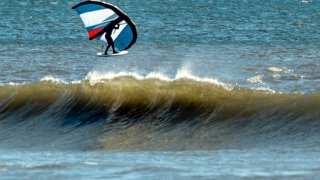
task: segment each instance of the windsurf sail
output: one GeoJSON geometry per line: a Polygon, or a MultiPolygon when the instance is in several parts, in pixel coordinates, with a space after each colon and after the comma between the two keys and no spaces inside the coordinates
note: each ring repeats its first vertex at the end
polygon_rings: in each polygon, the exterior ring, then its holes
{"type": "Polygon", "coordinates": [[[105,38],[105,34],[108,27],[111,21],[115,21],[117,25],[115,26],[110,26],[114,28],[113,29],[111,35],[112,40],[113,38],[115,48],[119,51],[127,50],[136,42],[137,36],[137,31],[134,22],[121,10],[117,7],[109,3],[101,1],[94,1],[85,1],[78,4],[72,7],[79,15],[85,26],[90,40],[95,39],[107,42],[105,38]]]}

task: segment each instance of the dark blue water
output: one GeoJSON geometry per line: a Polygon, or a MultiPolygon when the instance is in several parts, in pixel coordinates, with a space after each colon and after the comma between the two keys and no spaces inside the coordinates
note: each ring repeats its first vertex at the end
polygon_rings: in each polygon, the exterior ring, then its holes
{"type": "MultiPolygon", "coordinates": [[[[319,63],[320,15],[318,11],[319,1],[267,1],[263,2],[243,1],[217,1],[213,2],[201,1],[167,1],[163,2],[151,1],[145,2],[117,1],[116,5],[123,9],[136,23],[139,33],[139,39],[128,57],[123,57],[127,63],[118,62],[116,72],[134,72],[144,76],[150,72],[158,71],[173,78],[179,69],[188,68],[192,74],[202,78],[206,77],[246,87],[263,88],[283,92],[297,92],[302,93],[319,91],[319,63]],[[167,71],[167,66],[174,67],[167,71]]],[[[12,82],[16,83],[37,81],[42,78],[48,76],[68,81],[84,79],[87,73],[97,71],[96,66],[103,67],[102,74],[115,70],[106,61],[93,56],[100,50],[103,43],[88,40],[84,27],[79,17],[69,8],[79,1],[1,1],[0,21],[1,33],[0,39],[1,45],[0,49],[2,61],[1,82],[6,83],[12,82]],[[20,67],[30,63],[37,67],[20,67]],[[12,67],[8,73],[8,66],[12,67]]]]}
{"type": "Polygon", "coordinates": [[[259,1],[242,0],[237,1],[177,0],[155,1],[109,1],[127,13],[136,24],[139,36],[137,42],[129,51],[128,55],[115,58],[100,58],[95,56],[105,44],[97,41],[89,41],[84,26],[76,12],[70,8],[81,1],[61,0],[40,1],[24,0],[17,1],[1,0],[0,5],[0,148],[3,153],[0,158],[0,176],[10,179],[20,179],[22,173],[28,178],[52,177],[56,179],[75,178],[125,178],[129,179],[152,178],[201,178],[316,178],[319,174],[319,150],[318,141],[319,129],[320,55],[320,2],[311,0],[259,1]],[[76,119],[89,126],[63,126],[76,119]],[[120,121],[121,126],[113,129],[109,125],[110,120],[120,121]],[[91,120],[98,123],[85,123],[91,120]]]}

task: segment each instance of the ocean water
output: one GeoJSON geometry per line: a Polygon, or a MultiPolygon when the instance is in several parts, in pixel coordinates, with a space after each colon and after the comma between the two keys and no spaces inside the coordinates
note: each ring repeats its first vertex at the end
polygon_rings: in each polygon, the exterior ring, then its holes
{"type": "Polygon", "coordinates": [[[316,179],[320,174],[320,92],[320,2],[310,0],[260,1],[240,0],[236,1],[178,0],[154,1],[110,1],[128,14],[137,26],[138,39],[127,55],[110,58],[103,58],[94,56],[106,45],[101,42],[88,40],[86,31],[78,15],[70,8],[81,1],[74,0],[23,0],[17,1],[1,0],[0,8],[0,179],[104,179],[109,178],[120,179],[234,179],[251,178],[274,179],[316,179]]]}

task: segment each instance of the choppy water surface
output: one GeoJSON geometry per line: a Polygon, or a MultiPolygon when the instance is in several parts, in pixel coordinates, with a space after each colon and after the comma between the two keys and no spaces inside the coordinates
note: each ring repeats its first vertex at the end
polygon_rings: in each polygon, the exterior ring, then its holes
{"type": "Polygon", "coordinates": [[[224,178],[228,179],[241,178],[265,178],[280,179],[287,178],[302,179],[306,177],[315,177],[319,175],[318,166],[318,152],[311,151],[303,152],[295,149],[294,154],[284,149],[269,149],[265,150],[257,149],[248,149],[246,150],[200,151],[196,152],[111,152],[107,153],[95,152],[49,152],[29,152],[28,157],[23,153],[10,153],[2,152],[1,157],[2,161],[0,162],[2,177],[6,179],[16,178],[18,176],[22,176],[26,179],[37,177],[40,178],[48,178],[48,174],[52,178],[57,179],[61,179],[66,177],[74,179],[102,178],[113,179],[139,179],[143,178],[158,179],[171,179],[174,177],[186,179],[199,179],[224,178]]]}
{"type": "Polygon", "coordinates": [[[88,40],[81,20],[71,7],[81,1],[33,1],[29,0],[13,1],[2,0],[0,4],[0,148],[0,176],[10,179],[19,179],[23,173],[26,179],[49,177],[61,179],[70,178],[135,178],[224,178],[314,178],[318,177],[319,161],[320,99],[320,5],[318,1],[214,1],[110,1],[125,11],[137,25],[139,37],[137,42],[127,55],[115,58],[99,58],[95,56],[104,43],[88,40]]]}

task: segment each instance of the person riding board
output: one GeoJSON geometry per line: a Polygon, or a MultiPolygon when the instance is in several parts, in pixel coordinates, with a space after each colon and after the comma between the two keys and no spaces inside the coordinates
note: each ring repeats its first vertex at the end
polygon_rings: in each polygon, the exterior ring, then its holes
{"type": "Polygon", "coordinates": [[[106,39],[108,44],[104,53],[106,55],[108,55],[108,53],[107,53],[111,45],[113,52],[113,54],[119,53],[115,50],[114,43],[114,42],[112,38],[111,39],[111,34],[114,28],[115,29],[119,29],[118,19],[117,19],[110,21],[110,22],[105,31],[105,39],[106,39]]]}

